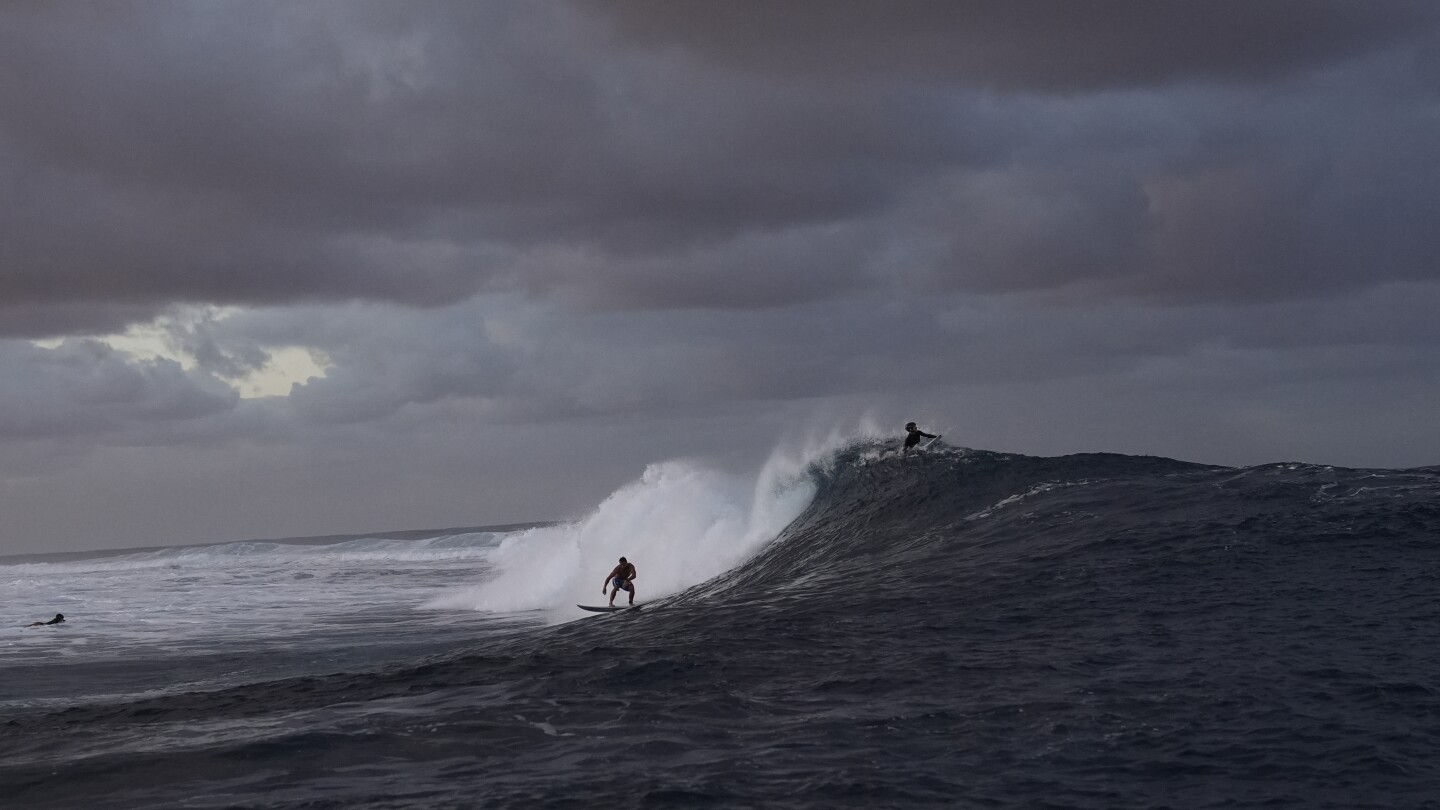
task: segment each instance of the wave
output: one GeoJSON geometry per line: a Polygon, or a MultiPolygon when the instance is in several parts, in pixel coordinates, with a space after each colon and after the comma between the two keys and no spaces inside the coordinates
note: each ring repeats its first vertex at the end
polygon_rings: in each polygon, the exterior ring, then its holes
{"type": "Polygon", "coordinates": [[[1265,545],[1340,536],[1373,539],[1390,531],[1411,536],[1420,527],[1440,524],[1440,476],[1433,467],[1404,470],[1360,470],[1290,463],[1240,469],[1157,458],[1094,453],[1048,458],[948,447],[906,456],[879,442],[840,449],[827,465],[814,467],[816,494],[810,506],[754,558],[681,595],[677,603],[739,601],[749,604],[804,593],[808,599],[843,610],[874,593],[903,593],[908,600],[946,600],[972,576],[987,580],[1015,570],[1036,577],[1053,570],[1054,561],[1079,560],[1145,540],[1145,547],[1132,552],[1163,559],[1215,553],[1217,544],[1265,545]]]}
{"type": "Polygon", "coordinates": [[[507,536],[486,560],[495,572],[490,580],[431,599],[424,607],[502,612],[548,610],[556,619],[577,617],[577,602],[601,603],[603,579],[622,555],[637,567],[636,593],[641,602],[678,593],[736,567],[777,537],[811,503],[817,482],[815,470],[833,458],[837,447],[855,443],[857,438],[838,433],[794,447],[782,446],[752,475],[716,471],[691,461],[672,461],[648,466],[640,479],[615,491],[588,516],[576,522],[533,529],[507,536]]]}
{"type": "Polygon", "coordinates": [[[1374,471],[1292,463],[1233,468],[1152,457],[1097,453],[1045,458],[939,445],[925,452],[900,453],[893,441],[835,434],[798,452],[778,454],[755,476],[727,475],[683,461],[654,465],[637,481],[617,491],[582,521],[507,535],[488,558],[494,578],[431,600],[425,607],[499,612],[544,609],[565,620],[577,617],[573,604],[599,600],[601,579],[623,554],[638,566],[637,591],[641,602],[662,598],[671,605],[740,600],[746,603],[802,593],[848,601],[853,590],[900,589],[914,595],[919,583],[951,581],[955,571],[984,571],[1026,560],[1073,555],[1136,532],[1157,532],[1154,548],[1182,548],[1203,535],[1239,534],[1261,524],[1277,530],[1291,512],[1314,512],[1319,504],[1343,511],[1408,500],[1423,510],[1440,492],[1436,470],[1374,471]],[[1256,502],[1275,501],[1261,511],[1256,502]]]}
{"type": "Polygon", "coordinates": [[[497,575],[438,600],[452,609],[511,610],[587,598],[619,553],[635,559],[646,610],[469,637],[456,647],[389,667],[280,679],[210,691],[17,715],[0,738],[0,776],[43,799],[79,783],[123,806],[170,803],[218,789],[234,804],[266,804],[283,790],[293,804],[397,805],[396,783],[434,802],[560,806],[581,792],[615,803],[634,799],[635,784],[717,790],[758,783],[757,794],[714,793],[724,804],[810,806],[819,785],[845,805],[992,803],[1138,807],[1219,795],[1228,802],[1293,794],[1304,807],[1403,806],[1436,792],[1427,719],[1440,713],[1434,652],[1414,640],[1434,635],[1434,539],[1440,535],[1440,468],[1361,470],[1292,463],[1233,468],[1096,453],[1046,458],[955,448],[908,454],[864,438],[771,464],[752,476],[729,476],[681,461],[655,466],[577,523],[508,536],[486,552],[497,575]],[[89,740],[107,747],[90,762],[63,761],[64,753],[89,740]],[[640,763],[633,772],[577,768],[576,762],[640,763]],[[236,730],[233,737],[186,738],[192,728],[236,730]],[[927,792],[908,803],[894,798],[917,784],[927,792]],[[172,733],[173,751],[153,747],[160,733],[172,733]],[[235,762],[261,777],[243,785],[235,762]],[[66,787],[49,778],[63,765],[66,787]],[[764,778],[734,781],[740,769],[764,778]]]}

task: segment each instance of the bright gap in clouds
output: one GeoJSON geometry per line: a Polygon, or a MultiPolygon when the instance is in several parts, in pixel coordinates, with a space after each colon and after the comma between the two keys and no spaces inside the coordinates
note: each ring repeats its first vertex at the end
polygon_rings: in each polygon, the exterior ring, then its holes
{"type": "MultiPolygon", "coordinates": [[[[88,338],[105,344],[138,360],[168,359],[178,363],[187,370],[194,370],[198,364],[193,354],[178,345],[175,334],[203,321],[220,322],[245,311],[235,307],[194,307],[181,310],[146,324],[131,325],[125,332],[88,338]]],[[[261,366],[241,376],[216,375],[234,387],[242,398],[253,398],[288,395],[293,384],[326,376],[329,365],[322,352],[308,347],[292,345],[261,345],[269,359],[261,366]]],[[[66,338],[32,340],[33,345],[53,349],[60,345],[66,338]]]]}
{"type": "Polygon", "coordinates": [[[242,398],[289,395],[293,383],[303,383],[312,378],[324,378],[328,367],[317,361],[317,352],[301,346],[265,347],[271,358],[263,368],[239,380],[230,380],[237,388],[242,398]]]}

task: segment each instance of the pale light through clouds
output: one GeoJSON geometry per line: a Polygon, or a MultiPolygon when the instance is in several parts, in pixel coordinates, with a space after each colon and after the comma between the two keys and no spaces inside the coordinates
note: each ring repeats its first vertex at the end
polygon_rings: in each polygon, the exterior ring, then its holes
{"type": "MultiPolygon", "coordinates": [[[[95,336],[90,339],[119,351],[138,361],[171,360],[190,372],[200,367],[196,356],[177,341],[175,335],[189,331],[196,322],[222,321],[235,315],[241,310],[233,307],[183,307],[175,314],[131,325],[119,333],[95,336]]],[[[303,346],[257,346],[261,355],[259,364],[233,374],[220,374],[220,378],[233,385],[241,398],[251,398],[289,395],[294,385],[324,377],[328,360],[321,351],[303,346]]],[[[31,341],[38,348],[55,349],[65,341],[64,337],[31,341]]]]}

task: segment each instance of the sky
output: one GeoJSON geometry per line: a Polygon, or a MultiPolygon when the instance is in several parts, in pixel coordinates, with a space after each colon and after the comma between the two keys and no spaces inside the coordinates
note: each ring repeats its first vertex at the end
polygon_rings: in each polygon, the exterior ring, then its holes
{"type": "Polygon", "coordinates": [[[1379,468],[1440,464],[1440,5],[1432,2],[951,0],[657,0],[461,2],[56,2],[0,4],[0,554],[577,518],[652,464],[676,458],[737,471],[808,435],[869,423],[898,436],[909,419],[959,446],[1041,455],[1115,451],[1230,465],[1291,461],[1379,468]]]}

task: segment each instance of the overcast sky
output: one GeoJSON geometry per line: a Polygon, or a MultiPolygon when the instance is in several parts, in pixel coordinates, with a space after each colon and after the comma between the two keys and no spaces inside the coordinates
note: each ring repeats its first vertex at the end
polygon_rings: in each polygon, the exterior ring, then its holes
{"type": "Polygon", "coordinates": [[[687,457],[734,469],[757,463],[779,442],[869,418],[895,433],[910,419],[962,446],[1037,454],[1112,451],[1239,465],[1278,461],[1397,467],[1440,462],[1440,4],[1424,0],[847,2],[616,0],[609,2],[75,2],[0,4],[0,554],[579,517],[652,462],[687,457]]]}

